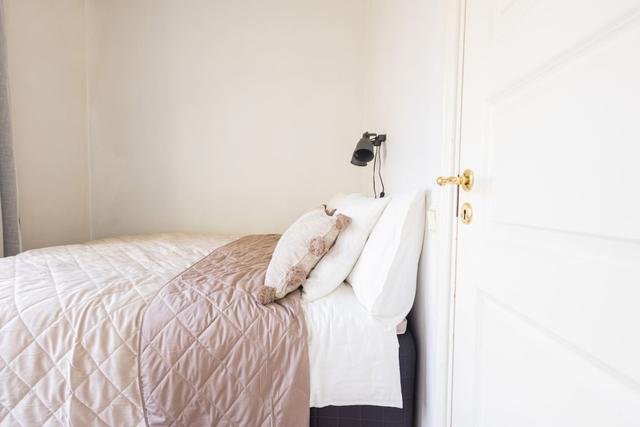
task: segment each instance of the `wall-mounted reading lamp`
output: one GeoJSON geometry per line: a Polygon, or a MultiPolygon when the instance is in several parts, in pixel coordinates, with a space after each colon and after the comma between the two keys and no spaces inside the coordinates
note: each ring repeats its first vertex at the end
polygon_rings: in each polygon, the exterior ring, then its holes
{"type": "Polygon", "coordinates": [[[379,153],[381,144],[386,141],[386,134],[377,134],[368,132],[364,132],[362,137],[358,142],[353,153],[351,161],[353,165],[364,167],[373,159],[373,186],[374,194],[376,198],[385,196],[384,183],[382,179],[380,170],[381,166],[381,159],[379,153]],[[376,167],[378,170],[378,177],[382,186],[382,190],[379,196],[376,190],[376,167]]]}

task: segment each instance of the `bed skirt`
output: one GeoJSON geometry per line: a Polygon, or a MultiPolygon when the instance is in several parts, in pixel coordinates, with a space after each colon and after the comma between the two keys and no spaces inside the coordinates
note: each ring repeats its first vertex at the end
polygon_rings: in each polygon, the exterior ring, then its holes
{"type": "Polygon", "coordinates": [[[412,427],[414,416],[414,398],[416,363],[416,351],[414,339],[408,328],[405,333],[398,336],[402,394],[403,400],[403,409],[361,405],[355,406],[331,406],[310,409],[310,427],[352,427],[412,427]]]}

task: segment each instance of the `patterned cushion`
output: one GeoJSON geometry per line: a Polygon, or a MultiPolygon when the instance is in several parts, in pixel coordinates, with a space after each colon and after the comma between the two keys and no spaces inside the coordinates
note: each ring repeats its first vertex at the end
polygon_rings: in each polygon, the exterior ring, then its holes
{"type": "Polygon", "coordinates": [[[351,219],[345,215],[339,214],[334,216],[334,211],[328,211],[325,205],[303,215],[286,230],[277,245],[266,273],[265,285],[257,291],[257,300],[263,304],[267,304],[277,299],[282,298],[302,285],[313,268],[332,246],[340,233],[344,229],[350,224],[351,219]]]}

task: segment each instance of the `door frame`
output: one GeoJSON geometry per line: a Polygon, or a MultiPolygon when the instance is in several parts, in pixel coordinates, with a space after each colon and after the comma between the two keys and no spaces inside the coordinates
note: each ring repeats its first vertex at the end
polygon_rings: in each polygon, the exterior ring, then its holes
{"type": "MultiPolygon", "coordinates": [[[[438,372],[435,379],[437,392],[432,397],[432,405],[436,408],[434,419],[431,419],[433,426],[452,427],[453,370],[455,322],[455,306],[458,230],[457,212],[458,208],[458,186],[448,186],[440,189],[439,218],[438,228],[444,232],[438,243],[438,253],[442,256],[438,282],[443,288],[442,296],[438,302],[439,312],[437,316],[439,322],[437,342],[436,366],[442,366],[442,372],[438,372]]],[[[444,68],[446,85],[443,102],[444,110],[444,134],[441,164],[441,174],[453,176],[460,172],[461,133],[463,89],[466,12],[467,0],[447,0],[446,14],[445,61],[444,68]]]]}

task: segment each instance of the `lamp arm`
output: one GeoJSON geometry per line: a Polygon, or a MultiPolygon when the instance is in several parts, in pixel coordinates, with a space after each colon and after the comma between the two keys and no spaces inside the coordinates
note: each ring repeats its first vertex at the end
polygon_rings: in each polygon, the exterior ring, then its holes
{"type": "Polygon", "coordinates": [[[386,141],[386,134],[380,134],[372,133],[367,131],[362,134],[363,138],[367,138],[371,141],[374,146],[378,147],[382,144],[381,143],[386,141]]]}
{"type": "Polygon", "coordinates": [[[382,143],[386,141],[386,134],[379,134],[381,135],[376,135],[372,140],[372,145],[376,147],[379,147],[382,143]]]}

